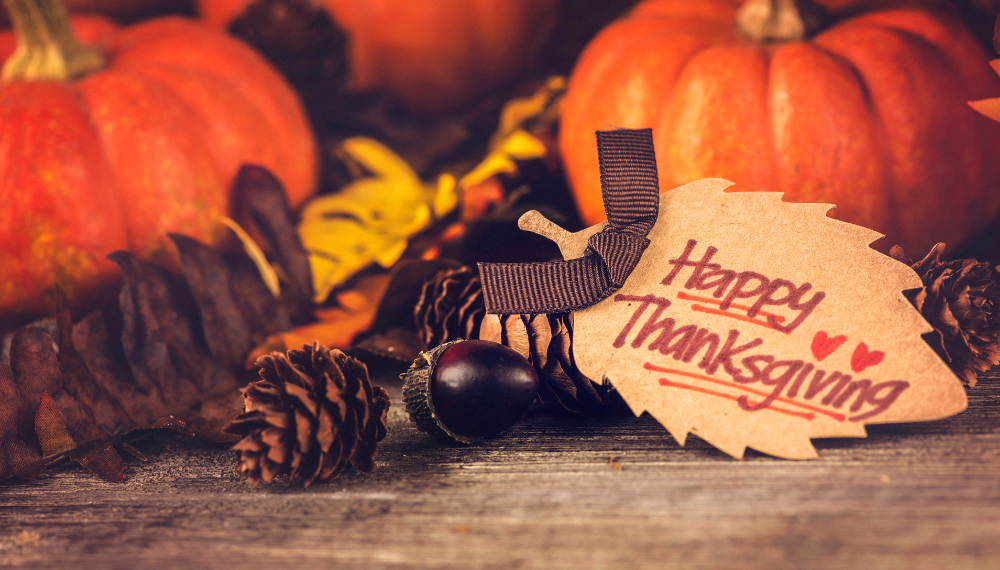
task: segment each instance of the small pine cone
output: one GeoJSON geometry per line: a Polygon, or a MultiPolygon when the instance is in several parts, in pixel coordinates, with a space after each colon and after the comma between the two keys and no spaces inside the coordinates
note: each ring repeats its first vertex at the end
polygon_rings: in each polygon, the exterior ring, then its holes
{"type": "Polygon", "coordinates": [[[474,339],[478,336],[480,324],[485,314],[485,308],[480,280],[477,274],[467,266],[439,271],[430,281],[424,284],[420,298],[414,309],[414,316],[417,329],[425,351],[455,339],[474,339]]]}
{"type": "Polygon", "coordinates": [[[381,386],[372,386],[365,365],[337,350],[331,350],[317,343],[284,353],[276,352],[260,357],[256,362],[261,379],[250,384],[243,391],[245,411],[223,430],[243,437],[232,449],[240,452],[236,469],[255,485],[262,480],[270,482],[278,475],[287,474],[289,483],[298,476],[307,487],[316,480],[327,481],[339,475],[349,463],[362,472],[372,472],[378,443],[386,436],[387,413],[390,405],[388,394],[381,386]]]}
{"type": "Polygon", "coordinates": [[[935,329],[933,334],[928,336],[928,342],[966,384],[973,387],[977,380],[977,372],[986,370],[1000,362],[1000,298],[994,278],[994,271],[987,263],[969,259],[942,262],[940,258],[946,244],[938,243],[921,261],[915,262],[906,257],[901,247],[893,246],[890,256],[909,265],[918,273],[924,285],[921,289],[907,293],[912,303],[935,329]]]}
{"type": "Polygon", "coordinates": [[[626,412],[627,408],[617,392],[607,383],[597,383],[585,376],[576,365],[572,350],[573,334],[573,313],[559,313],[553,314],[519,315],[487,315],[482,323],[479,338],[508,346],[521,354],[531,362],[539,377],[538,397],[544,402],[553,402],[570,412],[597,414],[626,412]]]}

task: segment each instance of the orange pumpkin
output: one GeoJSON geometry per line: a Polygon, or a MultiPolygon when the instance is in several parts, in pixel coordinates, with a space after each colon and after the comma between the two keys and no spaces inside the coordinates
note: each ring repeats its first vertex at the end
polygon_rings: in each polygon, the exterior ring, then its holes
{"type": "MultiPolygon", "coordinates": [[[[0,274],[0,315],[42,311],[57,282],[77,301],[93,296],[101,286],[117,278],[118,270],[104,257],[113,250],[128,249],[145,258],[168,258],[172,254],[164,233],[174,231],[212,242],[218,216],[229,212],[228,186],[242,163],[258,163],[272,170],[286,184],[292,204],[301,203],[314,189],[317,166],[315,143],[299,101],[277,73],[247,46],[204,25],[178,18],[156,19],[126,29],[94,16],[72,20],[77,36],[94,51],[77,45],[71,35],[23,33],[20,37],[23,58],[9,57],[16,41],[10,34],[0,35],[0,57],[7,58],[0,93],[0,274]],[[65,65],[38,66],[38,49],[66,54],[65,65]]],[[[20,29],[59,28],[61,6],[54,0],[30,0],[43,10],[13,15],[17,18],[47,18],[20,29]]],[[[64,11],[61,26],[69,34],[64,11]]]]}
{"type": "MultiPolygon", "coordinates": [[[[723,177],[736,183],[734,190],[782,191],[789,201],[834,203],[837,217],[888,234],[879,244],[883,249],[898,243],[919,256],[938,240],[956,244],[993,218],[1000,207],[1000,126],[972,112],[966,101],[1000,95],[1000,82],[988,66],[986,54],[955,16],[924,3],[893,2],[895,7],[876,9],[854,6],[843,0],[826,3],[831,12],[824,28],[807,39],[756,41],[746,37],[753,23],[739,2],[723,0],[646,0],[627,17],[606,27],[586,48],[572,74],[562,113],[560,146],[579,210],[588,224],[604,220],[593,132],[614,126],[653,128],[661,189],[666,190],[703,177],[723,177]]],[[[792,0],[755,0],[752,9],[786,17],[796,16],[792,0]]]]}
{"type": "MultiPolygon", "coordinates": [[[[350,87],[356,90],[386,88],[394,92],[412,111],[439,112],[455,108],[513,79],[537,57],[552,31],[557,17],[558,0],[306,0],[322,5],[348,36],[350,87]]],[[[223,29],[255,0],[199,0],[199,9],[206,21],[223,29]]]]}

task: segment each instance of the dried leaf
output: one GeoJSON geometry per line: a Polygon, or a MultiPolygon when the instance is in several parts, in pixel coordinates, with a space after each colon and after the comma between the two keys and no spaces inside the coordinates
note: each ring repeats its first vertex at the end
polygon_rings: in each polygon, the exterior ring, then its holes
{"type": "MultiPolygon", "coordinates": [[[[128,424],[121,422],[106,429],[120,432],[129,428],[147,425],[165,414],[167,404],[158,390],[145,391],[138,388],[129,368],[120,344],[120,326],[116,328],[119,332],[114,338],[107,328],[107,314],[95,312],[73,325],[71,339],[72,349],[79,355],[87,369],[106,394],[114,395],[126,410],[132,421],[128,424]]],[[[69,342],[61,346],[61,351],[68,350],[69,342]]]]}
{"type": "MultiPolygon", "coordinates": [[[[969,104],[973,109],[992,120],[1000,122],[1000,98],[990,98],[974,101],[970,101],[969,104]]],[[[999,76],[1000,74],[1000,59],[990,61],[990,65],[999,76]]],[[[1000,17],[997,21],[1000,22],[1000,17]]]]}
{"type": "Polygon", "coordinates": [[[0,362],[0,481],[14,475],[33,480],[42,470],[41,456],[31,413],[31,404],[23,397],[14,379],[12,371],[7,363],[0,362]]]}
{"type": "Polygon", "coordinates": [[[120,483],[124,481],[123,462],[121,457],[109,441],[103,441],[94,444],[83,451],[76,459],[82,465],[93,473],[109,482],[120,483]]]}
{"type": "Polygon", "coordinates": [[[371,368],[378,363],[378,359],[384,359],[389,362],[382,363],[391,366],[398,364],[410,365],[423,349],[423,344],[416,331],[399,328],[390,328],[384,332],[370,335],[357,342],[346,352],[364,362],[371,368]]]}
{"type": "Polygon", "coordinates": [[[219,362],[230,369],[239,369],[247,353],[257,344],[269,335],[291,327],[277,300],[270,299],[262,292],[263,282],[259,276],[239,271],[239,265],[233,266],[217,250],[186,236],[170,234],[179,252],[185,277],[200,313],[202,329],[212,356],[219,362]],[[258,287],[249,286],[252,281],[257,281],[258,287]]]}
{"type": "MultiPolygon", "coordinates": [[[[188,430],[202,439],[214,443],[231,443],[236,440],[235,436],[223,432],[223,429],[231,419],[243,412],[243,400],[238,387],[233,390],[204,398],[196,414],[189,415],[182,425],[188,430]]],[[[164,426],[166,428],[177,429],[171,426],[164,426]]]]}
{"type": "Polygon", "coordinates": [[[286,332],[273,335],[260,345],[254,348],[246,358],[245,365],[246,369],[251,369],[258,358],[272,352],[281,352],[317,341],[321,344],[334,348],[345,348],[350,346],[358,334],[368,330],[373,324],[378,306],[388,286],[390,278],[388,274],[375,274],[359,278],[356,287],[336,294],[336,306],[317,310],[319,322],[298,327],[286,332]]]}
{"type": "MultiPolygon", "coordinates": [[[[52,339],[46,331],[39,328],[28,327],[20,330],[13,337],[11,348],[11,367],[15,378],[23,393],[27,392],[30,402],[41,402],[46,400],[46,396],[58,407],[69,434],[75,441],[86,442],[98,440],[105,436],[89,406],[81,403],[67,387],[52,339]]],[[[48,448],[39,435],[43,453],[48,448]]]]}
{"type": "Polygon", "coordinates": [[[385,294],[380,302],[375,320],[370,331],[376,333],[386,332],[393,328],[401,328],[416,331],[417,327],[414,318],[414,310],[421,296],[423,286],[441,271],[463,267],[456,261],[442,258],[431,260],[415,260],[401,263],[395,266],[385,294]]]}
{"type": "Polygon", "coordinates": [[[108,257],[120,266],[124,275],[120,304],[123,317],[122,347],[138,386],[147,393],[157,389],[174,410],[189,409],[196,405],[200,394],[215,394],[234,388],[239,384],[233,372],[215,361],[197,335],[192,307],[183,305],[181,298],[183,290],[167,272],[158,266],[140,260],[127,252],[115,252],[108,257]]]}
{"type": "Polygon", "coordinates": [[[183,270],[198,306],[209,349],[215,360],[232,368],[236,367],[252,346],[249,329],[229,286],[227,269],[221,254],[196,240],[182,235],[169,234],[180,254],[183,270]]]}
{"type": "Polygon", "coordinates": [[[65,418],[47,391],[43,391],[35,419],[36,432],[41,446],[42,452],[45,456],[55,455],[72,449],[76,447],[76,443],[69,434],[65,418]]]}
{"type": "Polygon", "coordinates": [[[286,309],[287,304],[273,297],[268,291],[254,265],[245,255],[234,253],[226,253],[223,257],[230,273],[229,286],[249,329],[253,346],[260,343],[269,335],[292,328],[294,322],[286,309]]]}
{"type": "Polygon", "coordinates": [[[434,183],[424,183],[407,163],[386,146],[371,138],[355,137],[344,141],[339,150],[342,158],[371,175],[360,178],[345,186],[337,193],[316,198],[305,207],[298,230],[301,241],[309,253],[316,302],[323,302],[336,287],[373,262],[387,268],[399,260],[406,248],[408,239],[454,208],[458,200],[454,178],[444,174],[434,183]]]}
{"type": "Polygon", "coordinates": [[[231,229],[243,246],[246,253],[256,266],[264,283],[272,294],[277,298],[280,294],[280,284],[278,275],[276,270],[268,261],[264,253],[257,244],[234,220],[223,215],[219,219],[221,223],[231,229]]]}
{"type": "Polygon", "coordinates": [[[63,389],[68,391],[69,396],[84,406],[92,420],[105,432],[114,432],[123,427],[133,428],[136,424],[122,403],[112,392],[108,392],[97,380],[75,348],[72,337],[73,329],[71,313],[62,290],[56,289],[55,303],[59,351],[59,363],[63,372],[63,389]]]}
{"type": "Polygon", "coordinates": [[[295,325],[313,321],[313,290],[310,260],[295,228],[295,220],[283,186],[266,168],[254,165],[244,165],[239,171],[233,185],[233,199],[236,222],[255,238],[272,263],[279,277],[286,284],[280,297],[295,325]]]}

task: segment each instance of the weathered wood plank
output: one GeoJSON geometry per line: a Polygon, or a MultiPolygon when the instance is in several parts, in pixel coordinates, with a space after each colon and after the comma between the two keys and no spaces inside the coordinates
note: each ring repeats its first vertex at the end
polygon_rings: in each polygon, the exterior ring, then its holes
{"type": "MultiPolygon", "coordinates": [[[[232,472],[232,454],[220,449],[160,438],[138,446],[152,457],[151,463],[128,462],[125,484],[112,486],[79,469],[67,468],[44,474],[37,482],[0,485],[0,566],[98,568],[287,567],[297,563],[315,567],[388,568],[419,567],[451,568],[726,567],[757,568],[1000,568],[1000,372],[970,391],[970,408],[959,416],[938,422],[871,427],[869,439],[818,440],[819,460],[793,463],[752,453],[738,462],[692,437],[683,449],[651,418],[576,418],[535,410],[505,436],[475,447],[442,446],[414,429],[396,404],[375,474],[349,474],[330,484],[303,489],[275,486],[252,489],[232,472]]],[[[395,402],[399,400],[399,384],[391,386],[395,402]]]]}

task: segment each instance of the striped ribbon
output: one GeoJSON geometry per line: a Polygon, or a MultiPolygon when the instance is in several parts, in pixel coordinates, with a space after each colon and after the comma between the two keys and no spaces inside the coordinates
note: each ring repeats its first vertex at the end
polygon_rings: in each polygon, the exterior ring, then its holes
{"type": "Polygon", "coordinates": [[[479,263],[479,269],[487,312],[495,314],[530,314],[566,312],[582,309],[597,303],[621,288],[650,243],[646,236],[656,222],[658,212],[659,194],[658,181],[651,129],[597,131],[597,139],[602,195],[608,222],[602,231],[590,237],[587,250],[581,258],[540,263],[479,263]]]}

